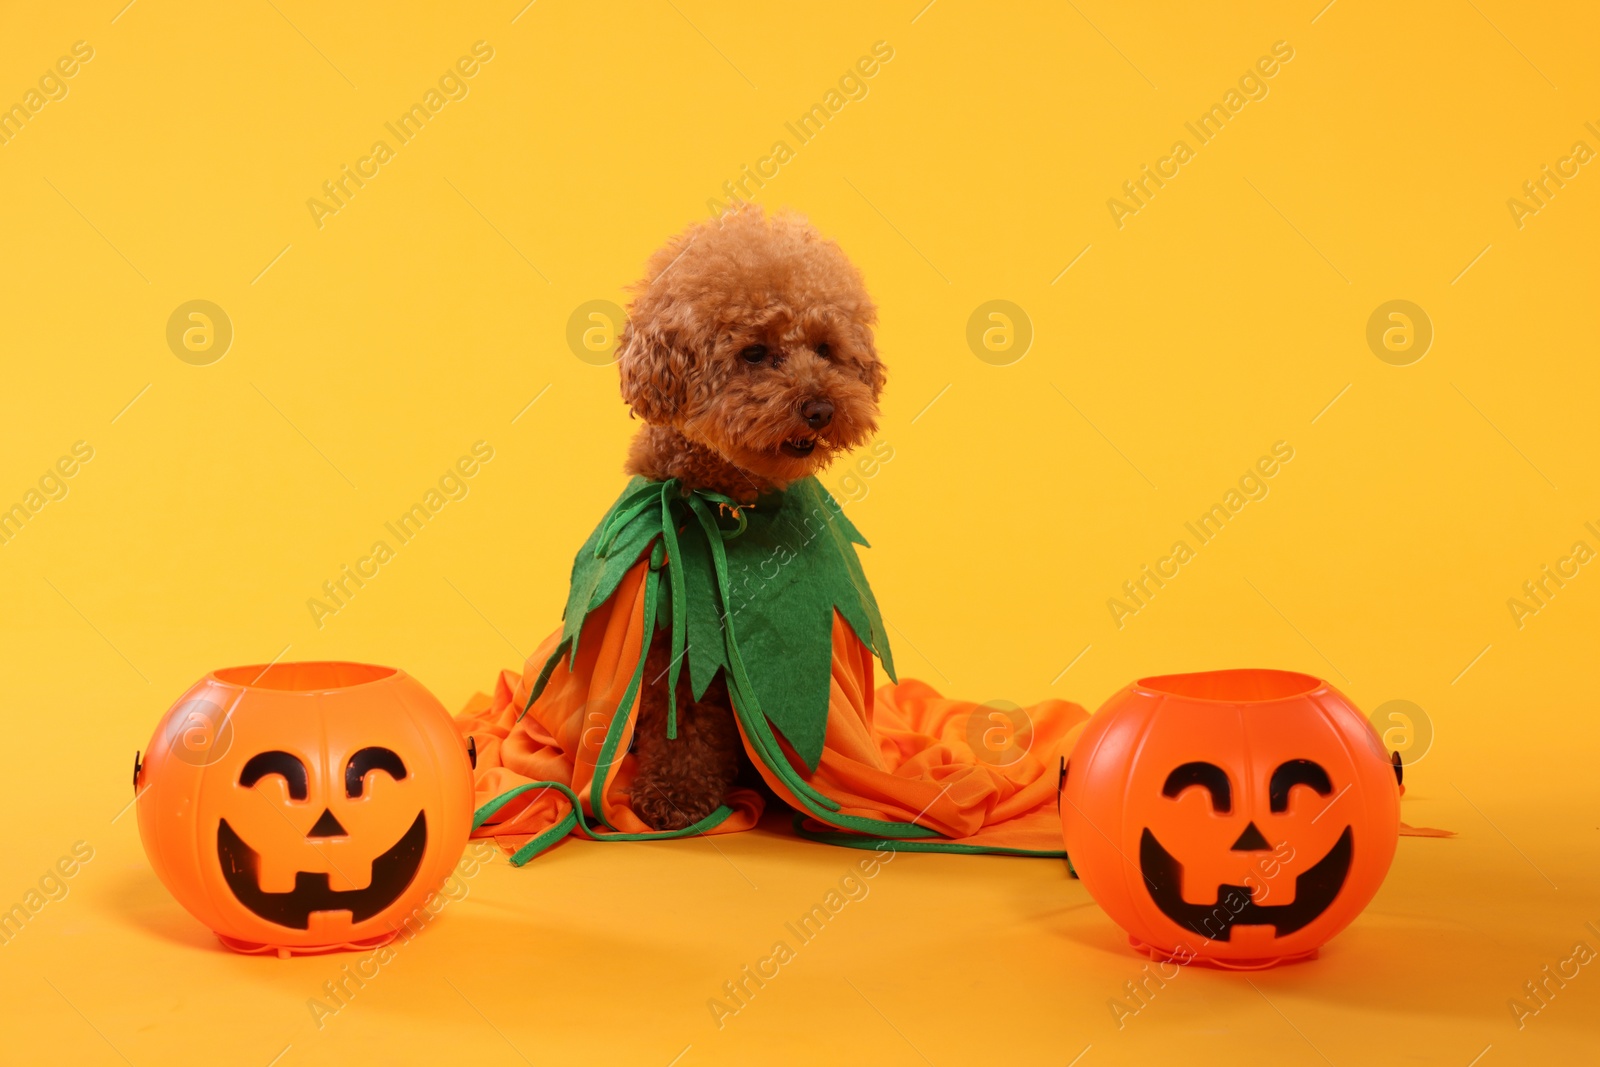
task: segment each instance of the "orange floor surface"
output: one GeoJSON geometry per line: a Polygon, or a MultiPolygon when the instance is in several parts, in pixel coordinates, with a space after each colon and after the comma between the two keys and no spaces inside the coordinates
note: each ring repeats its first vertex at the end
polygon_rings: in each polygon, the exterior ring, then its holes
{"type": "Polygon", "coordinates": [[[1583,1062],[1595,1052],[1600,980],[1589,966],[1570,961],[1575,943],[1600,944],[1583,917],[1600,914],[1593,816],[1535,810],[1492,788],[1473,800],[1496,813],[1494,826],[1448,785],[1416,791],[1406,813],[1461,828],[1454,840],[1402,839],[1391,876],[1367,912],[1313,961],[1252,973],[1155,966],[1135,952],[1059,861],[903,853],[862,878],[858,851],[795,841],[777,818],[748,834],[649,844],[568,843],[520,870],[498,857],[459,876],[434,922],[382,964],[364,953],[282,959],[231,954],[173,903],[148,871],[128,816],[97,820],[93,858],[0,954],[8,1016],[6,1062],[324,1064],[373,1063],[916,1064],[1197,1062],[1500,1064],[1583,1062]],[[1546,1006],[1527,997],[1522,982],[1547,982],[1546,1006]],[[1519,998],[1538,1011],[1516,1018],[1507,1002],[1519,998]],[[1545,966],[1578,976],[1548,983],[1545,966]]]}

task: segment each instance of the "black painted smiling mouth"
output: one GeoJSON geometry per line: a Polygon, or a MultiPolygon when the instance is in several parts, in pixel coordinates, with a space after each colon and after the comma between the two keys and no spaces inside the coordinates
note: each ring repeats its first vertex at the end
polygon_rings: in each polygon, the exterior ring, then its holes
{"type": "Polygon", "coordinates": [[[1337,842],[1322,859],[1295,879],[1295,900],[1285,904],[1263,905],[1255,903],[1247,886],[1219,885],[1216,904],[1190,904],[1182,896],[1182,865],[1159,843],[1148,827],[1143,831],[1140,848],[1140,868],[1154,902],[1166,917],[1197,935],[1211,940],[1230,941],[1232,928],[1237,925],[1272,925],[1278,938],[1302,929],[1322,914],[1340,894],[1351,864],[1353,851],[1353,831],[1347,826],[1337,842]]]}
{"type": "Polygon", "coordinates": [[[296,872],[294,889],[286,892],[269,892],[259,888],[260,856],[222,819],[217,832],[217,847],[223,876],[237,899],[255,915],[275,924],[302,930],[307,929],[311,912],[350,911],[353,922],[360,922],[382,911],[395,901],[414,880],[426,848],[427,836],[425,812],[419,812],[412,825],[395,845],[371,861],[371,881],[366,888],[335,891],[330,888],[328,872],[296,872]]]}
{"type": "Polygon", "coordinates": [[[803,458],[810,455],[815,448],[817,442],[815,438],[800,438],[784,441],[779,448],[784,454],[798,458],[803,458]]]}

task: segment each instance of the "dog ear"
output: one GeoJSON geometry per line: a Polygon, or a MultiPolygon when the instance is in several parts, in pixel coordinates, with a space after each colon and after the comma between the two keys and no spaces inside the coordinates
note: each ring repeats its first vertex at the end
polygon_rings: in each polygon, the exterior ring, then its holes
{"type": "Polygon", "coordinates": [[[659,425],[670,424],[682,408],[682,385],[688,368],[686,358],[675,352],[667,335],[655,327],[637,327],[630,321],[625,328],[620,342],[618,364],[622,397],[636,416],[648,423],[659,425]]]}
{"type": "Polygon", "coordinates": [[[859,331],[862,356],[858,371],[858,377],[871,388],[873,402],[878,401],[886,381],[886,368],[879,358],[871,329],[863,326],[859,331]]]}

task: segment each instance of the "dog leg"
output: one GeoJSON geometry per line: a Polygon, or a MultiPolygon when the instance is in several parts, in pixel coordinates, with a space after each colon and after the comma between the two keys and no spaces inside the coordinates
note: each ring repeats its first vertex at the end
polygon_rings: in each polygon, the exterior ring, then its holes
{"type": "Polygon", "coordinates": [[[721,804],[738,774],[742,744],[722,679],[713,683],[699,703],[692,700],[686,669],[678,687],[677,738],[667,739],[668,699],[666,676],[671,657],[665,639],[654,641],[646,663],[640,709],[635,728],[634,754],[637,766],[630,797],[632,809],[654,830],[678,830],[702,820],[721,804]]]}

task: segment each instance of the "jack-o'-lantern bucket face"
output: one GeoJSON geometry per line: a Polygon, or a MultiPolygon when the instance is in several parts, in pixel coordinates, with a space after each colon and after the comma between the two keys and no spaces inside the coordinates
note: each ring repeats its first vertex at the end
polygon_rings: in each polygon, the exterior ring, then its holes
{"type": "Polygon", "coordinates": [[[395,669],[350,663],[291,663],[219,670],[198,683],[164,718],[135,777],[141,835],[157,874],[183,905],[232,947],[313,951],[381,943],[398,933],[415,908],[440,886],[458,861],[470,828],[472,789],[468,751],[442,706],[418,683],[395,669]]]}
{"type": "Polygon", "coordinates": [[[1062,818],[1069,856],[1091,894],[1140,946],[1177,959],[1198,958],[1231,965],[1263,965],[1308,954],[1354,919],[1375,894],[1392,860],[1398,833],[1399,783],[1366,719],[1335,690],[1311,676],[1283,671],[1237,670],[1144,678],[1112,698],[1092,719],[1072,754],[1062,792],[1062,818]]]}

